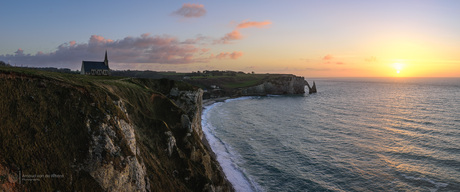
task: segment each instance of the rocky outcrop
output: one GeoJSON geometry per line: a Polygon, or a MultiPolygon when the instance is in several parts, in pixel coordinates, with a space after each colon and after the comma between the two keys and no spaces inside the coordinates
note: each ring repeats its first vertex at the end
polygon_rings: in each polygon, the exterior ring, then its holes
{"type": "Polygon", "coordinates": [[[259,85],[247,88],[241,90],[241,95],[245,96],[248,95],[267,95],[271,94],[275,95],[292,94],[301,94],[305,93],[305,86],[307,83],[303,77],[299,77],[292,75],[286,75],[270,79],[266,81],[259,85]]]}
{"type": "Polygon", "coordinates": [[[177,87],[173,87],[169,93],[168,97],[172,99],[175,104],[179,107],[184,110],[185,114],[181,119],[182,124],[184,128],[190,130],[187,132],[195,131],[202,140],[203,138],[203,134],[201,126],[202,103],[203,91],[202,89],[198,89],[193,91],[188,90],[184,91],[180,91],[177,87]]]}
{"type": "Polygon", "coordinates": [[[307,84],[306,84],[309,90],[309,94],[316,93],[317,93],[316,85],[314,81],[313,82],[313,86],[310,87],[310,86],[307,81],[307,84]]]}
{"type": "MultiPolygon", "coordinates": [[[[91,119],[87,119],[87,126],[88,132],[91,136],[91,140],[87,158],[80,168],[88,172],[100,185],[104,189],[108,191],[150,191],[149,181],[146,176],[147,171],[142,159],[137,156],[138,151],[134,125],[116,116],[112,116],[107,114],[105,119],[98,125],[98,129],[93,131],[90,124],[91,119]],[[109,125],[104,122],[111,122],[109,125]]],[[[114,102],[127,118],[128,115],[123,102],[120,100],[114,102]]]]}
{"type": "Polygon", "coordinates": [[[203,141],[203,133],[201,129],[202,90],[179,82],[164,80],[87,78],[80,76],[62,76],[57,73],[14,70],[7,71],[0,69],[0,141],[4,145],[0,149],[0,190],[17,191],[233,191],[232,187],[225,177],[218,163],[203,141]]]}

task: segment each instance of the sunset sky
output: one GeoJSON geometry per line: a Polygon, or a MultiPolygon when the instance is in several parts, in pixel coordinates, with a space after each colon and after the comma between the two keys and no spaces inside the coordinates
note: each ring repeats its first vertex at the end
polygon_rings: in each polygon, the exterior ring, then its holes
{"type": "Polygon", "coordinates": [[[365,0],[283,1],[275,0],[253,1],[118,1],[110,0],[45,1],[1,1],[0,60],[17,66],[70,68],[74,70],[80,70],[82,60],[103,60],[105,50],[108,50],[111,69],[149,70],[186,72],[208,70],[230,70],[261,73],[289,73],[310,77],[460,77],[460,0],[415,0],[373,1],[365,0]]]}

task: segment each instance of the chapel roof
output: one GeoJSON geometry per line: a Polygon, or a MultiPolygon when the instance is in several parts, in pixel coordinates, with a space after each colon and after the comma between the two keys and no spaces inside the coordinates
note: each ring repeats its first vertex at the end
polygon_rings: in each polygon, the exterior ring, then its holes
{"type": "Polygon", "coordinates": [[[92,69],[105,69],[109,70],[108,66],[106,66],[104,62],[96,61],[82,61],[82,64],[85,71],[90,71],[92,69]]]}

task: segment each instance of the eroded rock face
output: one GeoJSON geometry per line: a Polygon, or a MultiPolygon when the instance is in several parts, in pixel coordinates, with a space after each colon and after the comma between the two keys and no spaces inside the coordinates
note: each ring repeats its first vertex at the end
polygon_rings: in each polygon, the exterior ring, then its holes
{"type": "MultiPolygon", "coordinates": [[[[88,123],[88,129],[92,139],[89,150],[89,155],[82,168],[90,174],[100,185],[104,189],[108,191],[149,191],[148,179],[146,179],[146,168],[141,159],[136,158],[137,150],[134,126],[126,121],[115,116],[113,117],[107,114],[105,121],[100,123],[99,127],[94,131],[88,123]],[[109,124],[103,123],[112,121],[113,123],[109,124]]],[[[123,103],[121,100],[114,103],[128,116],[123,103]]]]}
{"type": "Polygon", "coordinates": [[[177,106],[184,110],[186,117],[181,117],[182,125],[188,128],[189,126],[191,130],[197,133],[201,140],[203,138],[203,134],[201,126],[202,102],[203,90],[199,89],[195,91],[180,91],[176,88],[172,88],[170,94],[171,98],[177,106]]]}
{"type": "Polygon", "coordinates": [[[299,77],[291,75],[285,75],[287,76],[280,77],[266,81],[262,84],[244,89],[241,92],[242,95],[267,95],[271,94],[275,95],[292,94],[301,94],[305,93],[305,88],[306,82],[303,77],[299,77]]]}
{"type": "MultiPolygon", "coordinates": [[[[183,130],[188,131],[184,138],[180,138],[185,144],[184,151],[190,151],[190,153],[180,153],[187,156],[190,160],[203,166],[205,175],[208,181],[212,181],[205,184],[203,191],[232,191],[234,190],[226,179],[222,169],[213,155],[212,151],[204,145],[205,139],[203,138],[204,134],[201,127],[202,101],[203,91],[199,89],[192,91],[180,91],[176,88],[172,88],[169,96],[175,104],[185,112],[181,117],[181,126],[183,130]],[[197,145],[195,140],[194,142],[192,138],[195,133],[200,138],[200,144],[197,145]]],[[[174,137],[170,136],[169,142],[171,147],[168,147],[168,153],[173,153],[174,149],[173,145],[174,137]]],[[[176,145],[177,150],[181,150],[176,145]]],[[[186,180],[190,178],[187,177],[186,180]]]]}
{"type": "Polygon", "coordinates": [[[68,81],[64,78],[58,80],[49,78],[45,75],[36,76],[19,72],[4,72],[0,71],[0,88],[1,92],[0,109],[0,138],[6,146],[0,150],[0,191],[145,191],[233,191],[211,151],[205,147],[201,128],[202,90],[185,86],[187,90],[176,88],[171,90],[175,83],[163,80],[113,80],[113,83],[106,83],[110,80],[93,80],[89,83],[76,80],[68,81]],[[57,174],[63,176],[55,179],[41,177],[40,182],[20,182],[20,172],[25,175],[57,174]]]}
{"type": "Polygon", "coordinates": [[[165,134],[167,137],[167,149],[169,157],[171,157],[171,156],[174,151],[176,146],[176,142],[175,137],[174,137],[172,132],[170,131],[166,132],[165,134]]]}

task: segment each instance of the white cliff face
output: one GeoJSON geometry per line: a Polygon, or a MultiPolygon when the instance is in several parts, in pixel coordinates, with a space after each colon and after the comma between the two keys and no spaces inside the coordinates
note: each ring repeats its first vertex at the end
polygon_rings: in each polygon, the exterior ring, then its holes
{"type": "Polygon", "coordinates": [[[174,137],[172,132],[171,131],[167,131],[168,132],[165,132],[166,137],[167,135],[167,149],[169,157],[171,157],[171,156],[174,151],[176,147],[176,142],[175,137],[174,137]]]}
{"type": "MultiPolygon", "coordinates": [[[[105,121],[100,123],[99,127],[95,128],[90,126],[90,123],[87,123],[88,129],[92,139],[89,151],[89,157],[85,162],[84,169],[89,172],[92,177],[107,191],[148,191],[149,189],[148,180],[146,176],[146,168],[143,162],[136,155],[138,150],[136,145],[136,141],[134,129],[134,125],[127,122],[119,117],[107,115],[105,121]],[[105,123],[105,122],[113,121],[116,123],[105,123]]],[[[126,118],[128,116],[123,103],[121,100],[114,103],[126,114],[126,118]]]]}
{"type": "Polygon", "coordinates": [[[105,191],[233,191],[231,185],[226,179],[218,163],[202,141],[203,135],[201,128],[202,90],[176,83],[187,90],[172,90],[173,99],[162,93],[176,84],[169,80],[123,79],[113,80],[114,84],[99,80],[78,82],[63,80],[50,80],[44,76],[25,76],[28,74],[18,74],[18,80],[9,80],[1,86],[6,85],[7,90],[22,90],[16,95],[3,94],[6,101],[14,104],[0,111],[2,118],[14,119],[21,116],[21,110],[17,114],[2,116],[21,103],[21,109],[38,115],[27,116],[30,121],[18,121],[18,127],[15,122],[4,128],[8,128],[8,134],[2,136],[9,143],[20,142],[27,145],[9,145],[0,153],[6,157],[0,157],[0,177],[5,183],[0,182],[0,189],[19,191],[37,191],[49,190],[78,191],[94,190],[105,191]],[[46,170],[64,175],[59,180],[36,182],[32,185],[26,185],[19,180],[20,174],[47,174],[46,170]],[[48,81],[43,85],[39,84],[42,78],[48,81]],[[3,163],[12,159],[12,163],[3,163]],[[39,109],[40,113],[33,113],[39,109]],[[37,127],[32,127],[32,122],[37,127]]]}
{"type": "Polygon", "coordinates": [[[203,90],[199,89],[195,91],[180,91],[176,88],[172,88],[169,95],[176,98],[172,99],[176,105],[185,111],[186,116],[181,117],[181,121],[183,128],[188,129],[189,134],[192,131],[196,132],[200,139],[203,139],[203,133],[201,127],[202,100],[203,90]]]}
{"type": "Polygon", "coordinates": [[[133,126],[125,121],[121,119],[122,120],[117,121],[118,125],[118,126],[123,132],[125,138],[129,147],[134,155],[138,154],[137,153],[137,151],[136,140],[133,126]]]}
{"type": "Polygon", "coordinates": [[[243,95],[265,95],[272,94],[276,95],[289,94],[301,94],[305,93],[305,88],[306,82],[303,77],[289,76],[284,76],[286,77],[281,77],[267,81],[259,85],[247,88],[242,90],[241,93],[243,95]]]}

